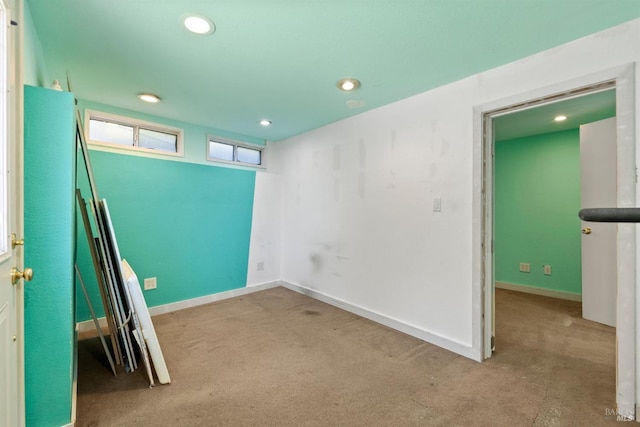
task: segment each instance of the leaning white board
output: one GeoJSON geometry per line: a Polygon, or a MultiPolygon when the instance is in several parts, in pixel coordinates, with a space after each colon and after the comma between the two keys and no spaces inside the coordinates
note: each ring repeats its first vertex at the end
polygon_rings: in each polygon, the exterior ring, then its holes
{"type": "Polygon", "coordinates": [[[121,262],[124,277],[130,292],[132,301],[138,316],[143,336],[148,348],[150,356],[160,383],[167,384],[171,382],[168,371],[146,303],[137,277],[131,267],[124,258],[121,262]]]}

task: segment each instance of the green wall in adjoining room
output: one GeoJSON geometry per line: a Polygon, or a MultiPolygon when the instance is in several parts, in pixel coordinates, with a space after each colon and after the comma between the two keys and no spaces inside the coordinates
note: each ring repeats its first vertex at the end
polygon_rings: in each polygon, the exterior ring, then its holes
{"type": "Polygon", "coordinates": [[[70,423],[74,349],[74,275],[73,271],[74,249],[74,201],[73,197],[75,162],[74,100],[72,94],[25,85],[24,94],[24,213],[25,265],[34,269],[33,281],[24,283],[24,333],[26,425],[30,427],[41,426],[61,426],[70,423]]]}
{"type": "MultiPolygon", "coordinates": [[[[255,178],[255,171],[204,165],[90,150],[91,161],[100,198],[107,200],[121,255],[130,263],[142,285],[144,278],[157,277],[157,289],[143,292],[149,307],[200,297],[246,286],[255,178]]],[[[93,306],[100,317],[103,313],[83,226],[78,231],[78,263],[90,292],[93,306]]],[[[78,292],[78,321],[91,318],[82,294],[78,292]]],[[[91,197],[87,187],[83,163],[79,162],[78,178],[85,200],[91,197]]]]}
{"type": "Polygon", "coordinates": [[[579,129],[495,142],[495,281],[504,282],[576,294],[581,294],[581,246],[580,221],[577,214],[580,209],[580,152],[579,129]],[[519,272],[519,263],[530,263],[531,273],[519,272]],[[552,265],[552,276],[544,275],[543,265],[552,265]]]}

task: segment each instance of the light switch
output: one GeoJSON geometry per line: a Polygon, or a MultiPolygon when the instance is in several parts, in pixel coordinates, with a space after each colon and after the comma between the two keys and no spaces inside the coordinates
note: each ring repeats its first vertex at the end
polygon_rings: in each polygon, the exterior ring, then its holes
{"type": "Polygon", "coordinates": [[[438,197],[433,199],[433,212],[441,212],[442,208],[441,203],[442,205],[442,201],[441,198],[438,197]]]}

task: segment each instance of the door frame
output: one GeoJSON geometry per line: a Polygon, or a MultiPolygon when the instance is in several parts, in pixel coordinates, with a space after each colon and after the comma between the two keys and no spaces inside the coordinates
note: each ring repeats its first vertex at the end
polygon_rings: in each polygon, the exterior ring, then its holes
{"type": "MultiPolygon", "coordinates": [[[[10,63],[8,69],[8,77],[9,93],[7,105],[9,114],[7,120],[9,128],[8,140],[10,155],[15,157],[14,181],[12,185],[14,210],[10,214],[15,215],[15,228],[11,231],[19,237],[24,235],[24,91],[24,0],[6,0],[9,14],[10,25],[7,31],[8,37],[8,58],[10,63]]],[[[25,399],[24,350],[24,280],[15,286],[16,296],[16,335],[18,344],[16,372],[18,376],[18,383],[16,401],[19,426],[24,426],[26,422],[25,399]]],[[[22,271],[24,266],[24,252],[21,248],[18,253],[14,252],[13,259],[15,267],[22,271]]]]}
{"type": "MultiPolygon", "coordinates": [[[[481,361],[492,356],[495,315],[494,307],[495,283],[494,279],[493,222],[493,201],[494,177],[493,162],[494,146],[492,122],[494,117],[516,111],[531,108],[559,100],[578,96],[595,91],[607,84],[612,84],[616,91],[618,187],[617,194],[618,207],[636,207],[635,92],[635,65],[631,63],[480,105],[474,108],[473,143],[473,181],[472,270],[473,348],[479,350],[481,361]]],[[[640,375],[635,363],[636,337],[636,297],[635,288],[636,266],[636,226],[632,224],[619,224],[617,235],[617,260],[616,343],[616,402],[619,415],[635,419],[636,389],[636,380],[640,375]]]]}

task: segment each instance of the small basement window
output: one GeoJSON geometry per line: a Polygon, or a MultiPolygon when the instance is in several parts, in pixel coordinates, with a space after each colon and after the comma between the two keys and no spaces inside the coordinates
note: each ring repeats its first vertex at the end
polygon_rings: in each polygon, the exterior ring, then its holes
{"type": "Polygon", "coordinates": [[[85,130],[88,137],[89,143],[152,153],[179,156],[183,156],[183,130],[159,124],[90,110],[85,111],[85,130]]]}
{"type": "Polygon", "coordinates": [[[266,167],[265,163],[264,154],[265,147],[261,146],[222,138],[214,136],[208,136],[207,160],[217,162],[231,164],[235,164],[253,167],[262,168],[266,167]]]}

